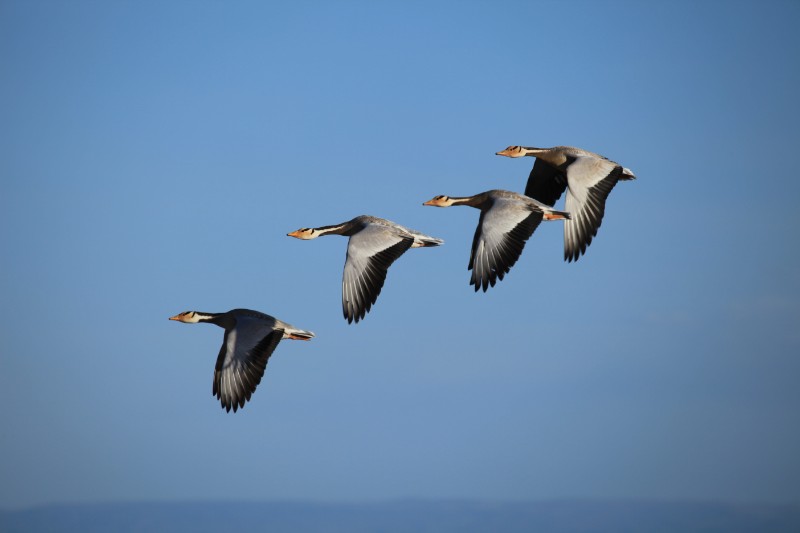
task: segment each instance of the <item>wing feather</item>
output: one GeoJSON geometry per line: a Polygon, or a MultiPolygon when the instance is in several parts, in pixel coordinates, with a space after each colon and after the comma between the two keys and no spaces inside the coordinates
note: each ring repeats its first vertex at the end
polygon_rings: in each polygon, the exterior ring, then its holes
{"type": "Polygon", "coordinates": [[[544,215],[539,210],[533,211],[521,203],[497,199],[489,209],[482,211],[474,237],[468,269],[472,271],[470,282],[474,287],[476,292],[481,289],[485,292],[496,284],[497,279],[502,280],[519,258],[527,241],[541,222],[544,215]]]}
{"type": "Polygon", "coordinates": [[[525,195],[535,199],[549,206],[553,206],[563,193],[567,187],[567,177],[563,171],[538,158],[536,158],[528,179],[525,191],[525,195]]]}
{"type": "Polygon", "coordinates": [[[395,261],[412,246],[414,239],[408,235],[402,235],[388,227],[378,224],[371,224],[349,238],[347,254],[343,275],[342,303],[344,316],[349,323],[363,319],[375,303],[382,289],[389,267],[395,261]]]}
{"type": "Polygon", "coordinates": [[[256,317],[237,317],[237,324],[233,329],[227,330],[216,362],[212,392],[220,401],[223,408],[227,411],[233,410],[235,412],[249,401],[264,374],[268,360],[283,337],[284,330],[280,328],[273,328],[270,323],[256,317]]]}
{"type": "Polygon", "coordinates": [[[565,210],[571,214],[571,219],[565,221],[564,240],[564,257],[567,262],[577,261],[591,243],[601,225],[605,209],[605,204],[609,194],[620,178],[623,168],[607,159],[591,157],[579,157],[566,169],[569,183],[565,206],[565,210]]]}

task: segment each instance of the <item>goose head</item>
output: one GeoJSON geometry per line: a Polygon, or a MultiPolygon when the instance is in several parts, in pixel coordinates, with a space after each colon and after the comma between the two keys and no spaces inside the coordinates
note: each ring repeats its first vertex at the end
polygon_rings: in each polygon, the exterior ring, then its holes
{"type": "Polygon", "coordinates": [[[498,155],[515,158],[522,157],[526,155],[526,151],[523,147],[519,146],[510,146],[505,149],[496,153],[498,155]]]}
{"type": "Polygon", "coordinates": [[[453,199],[445,195],[438,195],[428,201],[422,204],[426,206],[447,207],[451,206],[455,203],[453,199]]]}
{"type": "Polygon", "coordinates": [[[314,239],[318,237],[322,234],[314,228],[302,228],[295,231],[288,233],[287,236],[289,236],[304,240],[314,239]]]}
{"type": "Polygon", "coordinates": [[[206,314],[194,311],[188,311],[176,315],[169,318],[169,320],[173,320],[186,323],[196,323],[213,318],[211,315],[206,315],[206,314]]]}

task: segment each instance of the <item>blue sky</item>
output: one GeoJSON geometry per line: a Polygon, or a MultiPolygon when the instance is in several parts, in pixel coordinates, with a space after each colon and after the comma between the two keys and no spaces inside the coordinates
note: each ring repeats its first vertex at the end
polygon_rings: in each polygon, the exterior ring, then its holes
{"type": "Polygon", "coordinates": [[[796,3],[488,3],[36,2],[6,1],[0,4],[0,292],[0,507],[15,507],[55,502],[215,499],[353,501],[405,498],[551,499],[563,497],[757,501],[800,500],[800,335],[797,149],[800,114],[800,6],[796,3]],[[614,188],[599,235],[580,262],[563,263],[561,223],[542,223],[509,276],[486,294],[473,293],[466,268],[478,211],[421,207],[433,194],[468,195],[494,188],[522,191],[532,162],[492,155],[509,145],[580,145],[632,168],[640,179],[614,188]],[[226,414],[211,395],[211,378],[223,331],[212,326],[187,326],[166,320],[181,310],[224,311],[239,307],[258,309],[318,334],[311,343],[283,342],[251,402],[238,414],[226,414]],[[285,236],[299,227],[337,224],[360,214],[378,215],[446,240],[441,248],[411,250],[392,267],[378,303],[362,323],[348,326],[341,316],[340,295],[346,240],[335,236],[305,243],[285,236]]]}

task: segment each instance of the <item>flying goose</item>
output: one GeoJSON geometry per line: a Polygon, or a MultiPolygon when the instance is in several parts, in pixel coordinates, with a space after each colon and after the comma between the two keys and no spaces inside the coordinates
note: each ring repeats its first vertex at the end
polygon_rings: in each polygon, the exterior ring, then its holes
{"type": "Polygon", "coordinates": [[[536,157],[524,194],[548,205],[554,205],[566,188],[567,192],[565,210],[572,214],[572,219],[566,222],[564,228],[564,257],[567,262],[577,261],[591,243],[601,224],[604,213],[606,200],[610,192],[619,180],[631,180],[636,178],[632,171],[600,155],[579,148],[563,146],[544,148],[511,146],[495,154],[514,158],[526,156],[536,157]]]}
{"type": "Polygon", "coordinates": [[[351,237],[349,239],[342,283],[342,299],[343,313],[348,323],[357,322],[365,317],[381,292],[388,270],[392,263],[410,248],[440,246],[444,241],[407,228],[393,222],[372,216],[363,215],[337,225],[312,228],[301,228],[286,235],[305,240],[332,234],[351,237]]]}
{"type": "Polygon", "coordinates": [[[466,205],[480,209],[481,213],[474,237],[468,266],[468,270],[472,270],[470,284],[474,286],[476,293],[481,287],[485,293],[490,286],[494,286],[498,277],[501,281],[521,255],[526,242],[531,236],[542,220],[570,219],[570,213],[558,211],[533,199],[514,192],[502,190],[491,190],[468,197],[460,197],[436,196],[422,205],[445,207],[457,205],[466,205]]]}
{"type": "Polygon", "coordinates": [[[189,311],[173,316],[168,319],[188,323],[212,323],[225,329],[223,342],[216,362],[212,392],[220,401],[223,408],[228,412],[232,409],[235,412],[249,401],[264,373],[268,361],[281,339],[309,340],[315,336],[313,332],[302,330],[261,312],[245,309],[235,309],[224,313],[207,313],[195,311],[189,311]]]}

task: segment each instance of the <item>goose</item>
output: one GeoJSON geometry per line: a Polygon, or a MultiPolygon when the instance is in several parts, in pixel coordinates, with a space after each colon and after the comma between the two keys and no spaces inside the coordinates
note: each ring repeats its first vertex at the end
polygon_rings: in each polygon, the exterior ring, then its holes
{"type": "Polygon", "coordinates": [[[210,323],[221,327],[225,330],[223,342],[216,363],[212,390],[212,394],[218,398],[226,412],[235,411],[244,406],[256,389],[264,373],[268,361],[281,339],[309,340],[315,336],[313,332],[300,329],[264,313],[247,309],[236,309],[223,313],[209,313],[194,311],[186,311],[168,319],[186,323],[210,323]]]}
{"type": "Polygon", "coordinates": [[[364,318],[376,301],[384,284],[388,269],[408,248],[440,246],[443,240],[420,233],[385,219],[366,215],[361,215],[341,224],[312,228],[301,228],[286,235],[304,240],[314,239],[326,235],[340,235],[349,237],[342,282],[342,303],[344,316],[348,323],[357,322],[364,318]]]}
{"type": "Polygon", "coordinates": [[[525,195],[552,206],[567,189],[565,210],[571,213],[573,218],[564,225],[564,257],[567,262],[577,261],[591,243],[601,224],[605,209],[606,200],[610,192],[619,180],[632,180],[636,178],[632,171],[598,154],[574,147],[562,146],[543,148],[511,146],[495,154],[512,158],[531,156],[536,158],[525,189],[525,195]]]}
{"type": "Polygon", "coordinates": [[[485,293],[489,286],[493,287],[498,279],[502,280],[521,255],[526,242],[534,232],[542,220],[570,219],[569,213],[556,210],[533,199],[518,193],[502,190],[492,190],[467,197],[451,197],[444,195],[437,196],[422,204],[426,206],[447,207],[457,205],[466,205],[479,209],[481,213],[474,237],[468,267],[472,271],[470,283],[476,292],[481,288],[485,293]]]}

